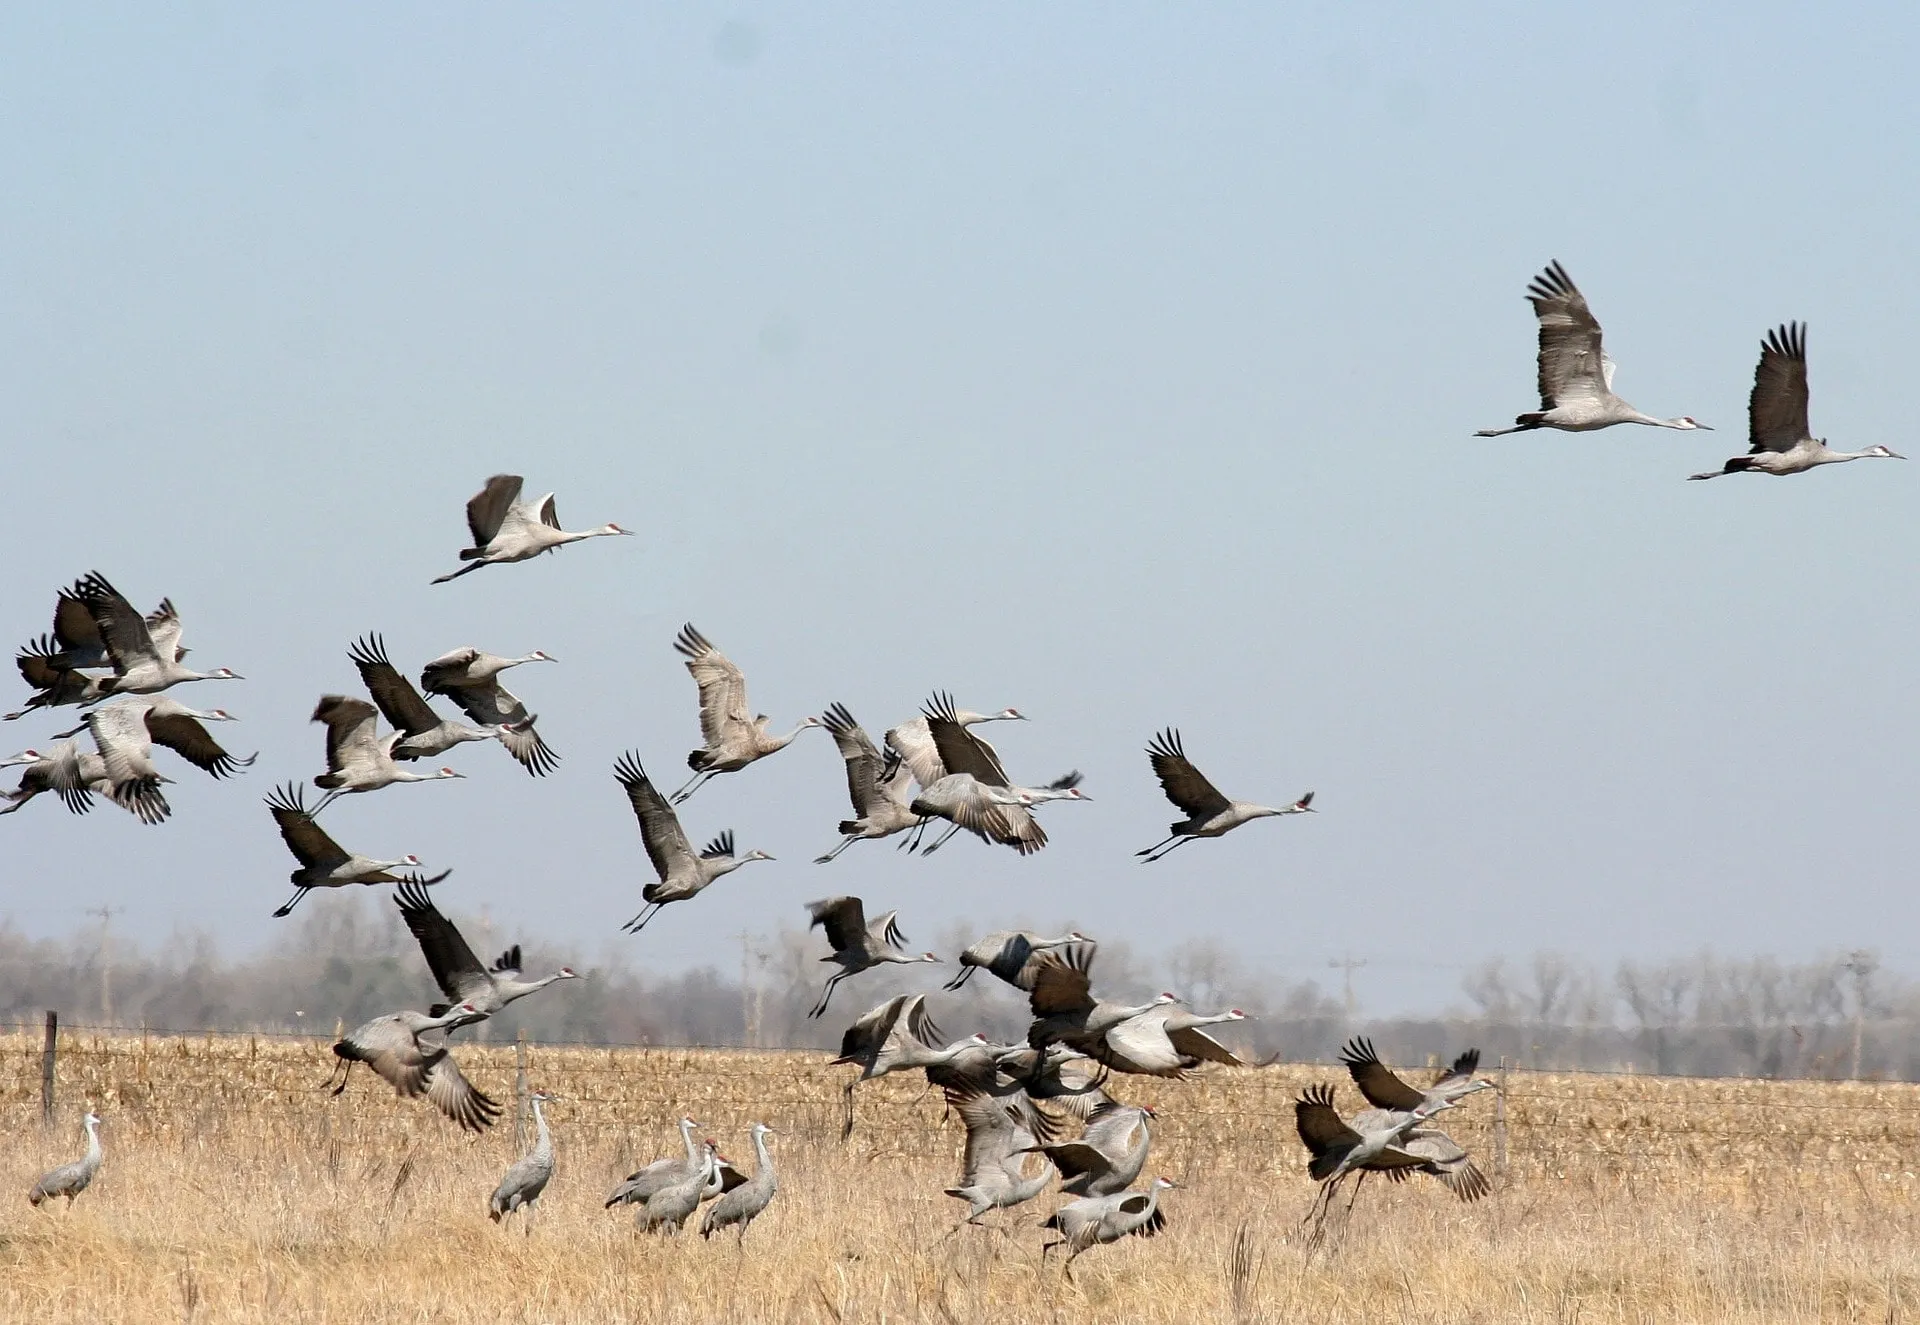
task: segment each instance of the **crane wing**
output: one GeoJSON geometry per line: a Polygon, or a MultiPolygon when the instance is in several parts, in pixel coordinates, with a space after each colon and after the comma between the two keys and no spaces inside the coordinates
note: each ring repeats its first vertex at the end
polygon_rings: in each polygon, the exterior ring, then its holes
{"type": "Polygon", "coordinates": [[[539,512],[539,520],[548,527],[558,530],[561,526],[557,513],[555,494],[550,493],[545,495],[540,505],[539,512]]]}
{"type": "Polygon", "coordinates": [[[1786,452],[1811,436],[1809,418],[1809,391],[1805,353],[1805,324],[1788,322],[1766,334],[1750,398],[1750,455],[1764,451],[1786,452]]]}
{"type": "Polygon", "coordinates": [[[1172,1009],[1167,1005],[1127,1019],[1108,1029],[1098,1041],[1087,1047],[1091,1056],[1120,1071],[1147,1075],[1177,1077],[1184,1074],[1184,1060],[1169,1041],[1165,1026],[1166,1017],[1172,1009]]]}
{"type": "Polygon", "coordinates": [[[1006,1102],[992,1093],[974,1090],[948,1088],[944,1093],[947,1106],[962,1120],[967,1132],[963,1163],[964,1174],[960,1186],[973,1186],[983,1178],[1005,1172],[1006,1163],[1015,1151],[1034,1144],[1032,1137],[1017,1126],[1006,1102]]]}
{"type": "Polygon", "coordinates": [[[449,694],[467,684],[468,669],[479,656],[479,649],[469,646],[448,651],[425,665],[420,678],[420,686],[428,692],[449,694]]]}
{"type": "Polygon", "coordinates": [[[959,722],[951,695],[943,692],[931,697],[924,711],[929,733],[940,761],[948,773],[966,773],[985,785],[1004,787],[1011,785],[996,752],[986,742],[974,736],[959,722]]]}
{"type": "Polygon", "coordinates": [[[699,694],[700,720],[703,738],[709,748],[722,743],[732,727],[752,726],[752,716],[747,704],[745,681],[741,670],[716,649],[691,623],[687,623],[675,640],[675,648],[685,657],[685,665],[696,681],[699,694]]]}
{"type": "Polygon", "coordinates": [[[900,759],[911,775],[923,788],[931,786],[947,774],[948,770],[942,764],[924,716],[919,716],[890,730],[885,735],[886,744],[900,759]]]}
{"type": "Polygon", "coordinates": [[[107,653],[117,672],[123,674],[142,662],[157,660],[158,656],[144,619],[121,594],[97,572],[91,572],[76,584],[74,592],[93,618],[107,653]]]}
{"type": "Polygon", "coordinates": [[[310,721],[325,723],[327,729],[326,754],[329,770],[337,772],[354,763],[371,762],[378,753],[376,736],[377,710],[368,702],[347,696],[325,695],[316,706],[310,721]]]}
{"type": "Polygon", "coordinates": [[[639,823],[644,846],[659,878],[664,882],[674,869],[691,866],[695,858],[690,844],[672,808],[647,777],[635,753],[627,753],[616,765],[616,776],[623,786],[639,823]]]}
{"type": "Polygon", "coordinates": [[[1085,941],[1042,952],[1035,958],[1033,983],[1029,991],[1030,1009],[1036,1017],[1088,1010],[1094,1006],[1090,991],[1090,968],[1097,951],[1097,944],[1085,941]]]}
{"type": "Polygon", "coordinates": [[[822,719],[844,761],[851,803],[856,816],[864,817],[886,795],[883,785],[889,774],[879,750],[842,704],[834,703],[827,708],[822,719]]]}
{"type": "Polygon", "coordinates": [[[324,866],[330,868],[349,858],[347,853],[312,818],[304,805],[302,791],[297,784],[290,783],[273,791],[265,800],[288,848],[303,866],[324,866]]]}
{"type": "Polygon", "coordinates": [[[1168,1031],[1168,1040],[1176,1051],[1186,1059],[1210,1062],[1228,1066],[1245,1066],[1244,1062],[1226,1047],[1196,1027],[1187,1027],[1168,1031]]]}
{"type": "Polygon", "coordinates": [[[144,618],[156,654],[161,658],[179,661],[188,652],[179,645],[183,632],[183,623],[170,598],[162,600],[155,611],[144,618]]]}
{"type": "Polygon", "coordinates": [[[1602,331],[1583,297],[1558,261],[1554,261],[1528,286],[1528,296],[1539,323],[1538,384],[1542,411],[1576,400],[1599,401],[1608,394],[1603,364],[1602,331]]]}
{"type": "Polygon", "coordinates": [[[144,701],[128,700],[96,708],[87,715],[86,723],[105,766],[106,778],[116,786],[151,778],[149,754],[151,744],[145,721],[148,706],[144,701]]]}
{"type": "Polygon", "coordinates": [[[422,885],[408,882],[396,889],[395,901],[409,930],[417,941],[440,989],[450,1002],[456,1004],[491,992],[494,983],[458,929],[437,907],[422,885]]]}
{"type": "Polygon", "coordinates": [[[524,478],[516,475],[501,474],[490,477],[480,492],[470,499],[465,508],[474,550],[484,549],[496,536],[510,506],[520,495],[524,478]]]}
{"type": "Polygon", "coordinates": [[[901,1014],[907,1033],[924,1044],[931,1045],[938,1043],[944,1038],[926,1009],[924,995],[906,996],[906,1003],[901,1014]]]}
{"type": "Polygon", "coordinates": [[[184,714],[163,713],[150,710],[146,716],[146,730],[153,741],[174,751],[193,764],[217,778],[229,776],[238,769],[251,765],[257,756],[237,757],[226,751],[210,734],[202,722],[184,714]]]}
{"type": "Polygon", "coordinates": [[[414,1033],[395,1015],[387,1015],[368,1022],[347,1035],[341,1042],[353,1050],[353,1058],[364,1063],[404,1097],[413,1098],[425,1092],[427,1076],[427,1057],[414,1033]]]}
{"type": "Polygon", "coordinates": [[[467,1130],[477,1132],[491,1126],[500,1113],[500,1107],[494,1100],[477,1089],[466,1079],[449,1052],[443,1046],[435,1054],[425,1071],[425,1092],[432,1104],[441,1112],[467,1130]]]}
{"type": "Polygon", "coordinates": [[[410,682],[394,668],[385,650],[383,639],[377,634],[363,636],[350,647],[349,654],[380,712],[391,725],[413,736],[431,730],[439,725],[440,719],[410,682]]]}
{"type": "Polygon", "coordinates": [[[482,725],[503,727],[499,740],[512,757],[533,776],[544,776],[557,767],[559,759],[533,727],[538,715],[530,714],[523,702],[496,680],[481,686],[460,686],[445,692],[472,721],[482,725]]]}
{"type": "Polygon", "coordinates": [[[1469,1048],[1463,1052],[1445,1069],[1436,1076],[1433,1083],[1434,1087],[1467,1082],[1478,1068],[1481,1056],[1478,1048],[1469,1048]]]}
{"type": "Polygon", "coordinates": [[[94,665],[104,665],[108,655],[99,629],[85,602],[80,598],[76,590],[61,590],[57,598],[53,624],[53,635],[61,652],[77,656],[68,665],[88,665],[82,659],[91,659],[94,665]]]}
{"type": "Polygon", "coordinates": [[[1412,1087],[1394,1073],[1381,1061],[1369,1039],[1354,1037],[1342,1050],[1341,1061],[1346,1065],[1355,1084],[1369,1103],[1378,1108],[1406,1112],[1420,1107],[1426,1100],[1425,1093],[1412,1087]]]}
{"type": "Polygon", "coordinates": [[[809,928],[817,926],[822,927],[830,944],[837,953],[864,948],[866,937],[866,925],[862,900],[852,896],[838,896],[809,903],[806,908],[811,918],[809,928]]]}
{"type": "MultiPolygon", "coordinates": [[[[1359,1144],[1363,1139],[1342,1120],[1333,1105],[1333,1087],[1322,1084],[1309,1087],[1295,1103],[1296,1128],[1301,1140],[1317,1162],[1331,1153],[1341,1153],[1359,1144]]],[[[1315,1177],[1325,1176],[1316,1172],[1315,1177]]]]}
{"type": "Polygon", "coordinates": [[[1169,801],[1191,818],[1209,818],[1227,809],[1232,804],[1185,756],[1179,731],[1170,727],[1154,737],[1147,748],[1151,765],[1169,801]]]}

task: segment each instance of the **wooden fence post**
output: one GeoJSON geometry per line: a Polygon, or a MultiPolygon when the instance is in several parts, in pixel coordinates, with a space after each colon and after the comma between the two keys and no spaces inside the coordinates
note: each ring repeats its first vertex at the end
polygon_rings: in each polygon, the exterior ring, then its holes
{"type": "Polygon", "coordinates": [[[1508,1134],[1506,1101],[1508,1078],[1508,1058],[1503,1054],[1500,1060],[1498,1086],[1494,1103],[1493,1131],[1494,1141],[1494,1165],[1496,1182],[1504,1186],[1508,1173],[1508,1134]]]}
{"type": "Polygon", "coordinates": [[[58,1016],[57,1011],[49,1009],[46,1013],[41,1068],[42,1125],[51,1126],[54,1121],[55,1098],[54,1094],[58,1016]]]}
{"type": "Polygon", "coordinates": [[[515,1143],[516,1153],[526,1150],[526,1134],[530,1102],[527,1072],[527,1044],[525,1031],[523,1027],[516,1033],[515,1126],[515,1143]]]}

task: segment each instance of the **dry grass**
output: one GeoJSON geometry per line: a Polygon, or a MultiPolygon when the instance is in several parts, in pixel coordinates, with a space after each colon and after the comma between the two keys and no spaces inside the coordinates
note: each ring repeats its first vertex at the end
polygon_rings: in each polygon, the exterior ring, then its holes
{"type": "MultiPolygon", "coordinates": [[[[564,1097],[550,1107],[561,1167],[528,1237],[490,1224],[484,1201],[512,1156],[512,1127],[473,1139],[365,1076],[339,1101],[318,1090],[332,1060],[323,1043],[260,1039],[83,1039],[63,1041],[59,1126],[39,1128],[37,1041],[0,1035],[0,1124],[11,1141],[0,1174],[0,1320],[591,1322],[796,1321],[1674,1321],[1901,1320],[1920,1312],[1919,1183],[1909,1165],[1920,1150],[1920,1092],[1912,1087],[1515,1075],[1510,1093],[1512,1178],[1494,1200],[1459,1208],[1433,1183],[1367,1187],[1352,1218],[1311,1258],[1293,1232],[1311,1197],[1291,1134],[1290,1097],[1328,1069],[1283,1067],[1127,1087],[1163,1111],[1153,1168],[1190,1184],[1170,1196],[1167,1234],[1088,1253],[1070,1285],[1039,1259],[1041,1201],[1007,1221],[1012,1234],[953,1228],[962,1206],[939,1192],[956,1175],[959,1132],[918,1082],[887,1080],[860,1089],[861,1128],[849,1145],[838,1142],[839,1071],[804,1055],[535,1048],[530,1079],[564,1097]],[[783,1192],[746,1240],[637,1237],[627,1216],[601,1210],[603,1191],[636,1163],[677,1147],[670,1121],[687,1111],[746,1161],[745,1125],[759,1117],[775,1125],[783,1192]],[[70,1213],[31,1211],[23,1195],[38,1172],[77,1153],[78,1108],[90,1100],[106,1115],[107,1167],[70,1213]]],[[[510,1094],[513,1049],[465,1046],[461,1058],[483,1089],[510,1094]]],[[[1452,1129],[1490,1165],[1490,1104],[1481,1096],[1452,1129]]]]}

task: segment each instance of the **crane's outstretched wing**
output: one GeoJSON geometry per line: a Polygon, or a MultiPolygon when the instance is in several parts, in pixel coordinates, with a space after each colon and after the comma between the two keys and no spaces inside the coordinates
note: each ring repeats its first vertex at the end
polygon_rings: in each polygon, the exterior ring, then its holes
{"type": "Polygon", "coordinates": [[[835,702],[826,709],[821,721],[832,736],[844,762],[851,803],[856,816],[865,817],[885,795],[884,784],[891,773],[879,750],[842,704],[835,702]]]}
{"type": "Polygon", "coordinates": [[[817,926],[823,928],[829,943],[836,952],[864,948],[867,936],[863,904],[861,898],[850,896],[838,896],[809,903],[806,908],[811,918],[809,928],[817,926]]]}
{"type": "Polygon", "coordinates": [[[491,984],[482,965],[456,926],[439,910],[422,885],[406,881],[396,890],[395,899],[409,930],[416,939],[440,989],[451,1003],[460,1003],[490,991],[491,984]]]}
{"type": "Polygon", "coordinates": [[[499,739],[512,757],[533,776],[544,776],[558,766],[558,758],[534,728],[538,716],[530,714],[523,702],[496,681],[487,685],[456,687],[447,692],[455,704],[473,721],[482,725],[498,725],[504,728],[499,739]]]}
{"type": "Polygon", "coordinates": [[[1004,787],[1012,785],[996,753],[985,741],[973,735],[959,721],[951,693],[942,692],[934,695],[923,709],[928,729],[941,763],[948,773],[966,773],[985,785],[1004,787]]]}
{"type": "Polygon", "coordinates": [[[1171,727],[1154,736],[1147,749],[1151,765],[1169,801],[1191,818],[1209,818],[1227,809],[1232,804],[1185,756],[1179,731],[1171,727]]]}
{"type": "Polygon", "coordinates": [[[1750,455],[1764,451],[1787,452],[1810,436],[1809,409],[1810,396],[1805,355],[1805,325],[1794,321],[1769,332],[1765,338],[1750,398],[1750,455]]]}
{"type": "Polygon", "coordinates": [[[1465,1082],[1477,1071],[1481,1055],[1477,1048],[1469,1048],[1457,1056],[1455,1060],[1435,1077],[1433,1084],[1435,1088],[1465,1082]]]}
{"type": "Polygon", "coordinates": [[[1309,1174],[1316,1179],[1323,1179],[1331,1173],[1345,1154],[1363,1139],[1341,1119],[1333,1105],[1333,1087],[1321,1083],[1307,1088],[1295,1103],[1297,1133],[1311,1156],[1309,1174]]]}
{"type": "Polygon", "coordinates": [[[1090,970],[1098,945],[1089,941],[1067,945],[1040,953],[1035,960],[1033,982],[1029,992],[1030,1011],[1037,1017],[1090,1009],[1093,1005],[1090,989],[1090,970]]]}
{"type": "Polygon", "coordinates": [[[326,725],[326,756],[330,770],[338,772],[357,756],[369,756],[377,744],[375,730],[378,714],[374,706],[366,701],[339,695],[325,695],[317,704],[310,720],[326,725]]]}
{"type": "Polygon", "coordinates": [[[116,672],[123,674],[140,663],[157,659],[158,655],[145,620],[120,593],[97,572],[91,572],[76,583],[74,591],[93,619],[116,672]]]}
{"type": "Polygon", "coordinates": [[[304,805],[302,790],[298,784],[290,783],[275,789],[265,800],[287,846],[303,866],[334,866],[349,856],[312,817],[304,805]]]}
{"type": "Polygon", "coordinates": [[[480,492],[468,501],[466,511],[473,547],[467,551],[478,552],[486,547],[496,536],[510,506],[520,495],[524,478],[517,475],[500,474],[490,477],[480,492]]]}
{"type": "Polygon", "coordinates": [[[699,697],[701,731],[706,745],[712,747],[720,743],[731,728],[743,725],[752,727],[753,718],[747,703],[745,681],[741,670],[716,649],[691,623],[687,623],[675,640],[675,648],[685,657],[685,665],[696,681],[699,697]]]}
{"type": "Polygon", "coordinates": [[[629,752],[618,761],[615,771],[639,823],[644,846],[659,878],[664,881],[673,869],[691,862],[695,855],[674,810],[648,778],[636,754],[629,752]]]}
{"type": "Polygon", "coordinates": [[[1381,1061],[1369,1039],[1354,1037],[1342,1050],[1341,1061],[1346,1065],[1355,1084],[1369,1103],[1378,1108],[1399,1111],[1412,1111],[1425,1103],[1425,1093],[1412,1087],[1394,1073],[1381,1061]]]}
{"type": "Polygon", "coordinates": [[[181,714],[171,714],[149,711],[146,716],[146,729],[153,742],[165,746],[216,778],[223,778],[254,763],[258,754],[239,758],[227,752],[211,735],[200,720],[181,714]]]}
{"type": "Polygon", "coordinates": [[[443,1047],[426,1068],[424,1090],[429,1100],[441,1112],[467,1130],[477,1132],[491,1126],[501,1112],[500,1104],[470,1084],[450,1054],[443,1047]]]}
{"type": "Polygon", "coordinates": [[[370,634],[355,642],[349,649],[349,657],[355,664],[371,696],[388,723],[411,736],[432,730],[439,725],[440,719],[410,682],[394,668],[385,650],[383,639],[377,634],[370,634]]]}
{"type": "Polygon", "coordinates": [[[1543,412],[1575,400],[1599,401],[1605,394],[1610,373],[1603,363],[1602,331],[1585,300],[1557,259],[1529,284],[1528,295],[1539,323],[1538,386],[1543,412]]]}

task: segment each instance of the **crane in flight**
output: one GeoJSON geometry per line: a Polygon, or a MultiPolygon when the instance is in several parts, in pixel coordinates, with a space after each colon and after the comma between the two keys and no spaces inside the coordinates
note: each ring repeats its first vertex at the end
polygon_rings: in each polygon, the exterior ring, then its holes
{"type": "Polygon", "coordinates": [[[611,522],[593,529],[571,532],[560,528],[552,492],[533,504],[521,499],[523,476],[501,474],[490,477],[481,490],[467,502],[467,517],[473,545],[458,554],[465,564],[459,570],[434,578],[434,584],[447,582],[487,566],[523,561],[568,544],[599,536],[630,535],[634,532],[611,522]]]}
{"type": "Polygon", "coordinates": [[[1822,465],[1868,458],[1907,458],[1880,444],[1856,452],[1836,451],[1810,433],[1805,324],[1793,321],[1768,332],[1764,340],[1749,403],[1749,454],[1728,459],[1720,469],[1691,474],[1690,480],[1704,480],[1741,472],[1786,476],[1808,471],[1822,465]]]}
{"type": "Polygon", "coordinates": [[[1314,812],[1312,805],[1315,792],[1309,791],[1288,806],[1274,807],[1228,799],[1186,758],[1178,729],[1169,728],[1154,737],[1147,748],[1150,763],[1169,801],[1188,817],[1171,825],[1169,838],[1135,853],[1146,862],[1157,861],[1190,840],[1219,837],[1243,824],[1261,818],[1314,812]]]}

